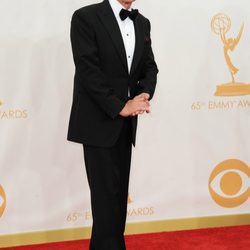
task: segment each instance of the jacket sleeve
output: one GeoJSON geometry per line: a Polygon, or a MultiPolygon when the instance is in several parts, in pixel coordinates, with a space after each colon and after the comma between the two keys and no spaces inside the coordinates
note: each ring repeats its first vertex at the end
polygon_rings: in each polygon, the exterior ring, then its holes
{"type": "Polygon", "coordinates": [[[73,15],[71,23],[71,33],[70,35],[74,61],[76,69],[76,73],[80,79],[80,83],[81,87],[85,89],[88,94],[99,107],[109,116],[114,119],[118,115],[125,105],[125,103],[118,98],[113,92],[113,89],[109,85],[104,74],[101,69],[100,60],[98,53],[98,49],[94,30],[84,12],[79,14],[77,10],[73,15]]]}
{"type": "Polygon", "coordinates": [[[146,93],[148,93],[150,95],[150,99],[152,99],[154,94],[157,81],[157,75],[159,71],[158,70],[157,65],[155,61],[154,56],[151,45],[151,40],[150,33],[151,27],[150,22],[151,21],[147,20],[147,25],[148,35],[147,39],[148,39],[149,46],[143,67],[142,71],[143,73],[141,78],[137,86],[137,94],[146,93]]]}

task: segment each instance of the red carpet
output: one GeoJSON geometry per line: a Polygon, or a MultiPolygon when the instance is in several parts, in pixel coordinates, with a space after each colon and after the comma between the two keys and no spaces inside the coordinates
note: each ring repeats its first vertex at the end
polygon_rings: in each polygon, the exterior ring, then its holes
{"type": "MultiPolygon", "coordinates": [[[[197,230],[173,232],[139,235],[126,237],[127,250],[250,250],[250,226],[242,226],[236,227],[218,228],[197,230]]],[[[13,249],[14,250],[88,250],[89,241],[75,241],[71,242],[67,242],[40,245],[19,247],[3,248],[1,249],[9,250],[13,249]]]]}

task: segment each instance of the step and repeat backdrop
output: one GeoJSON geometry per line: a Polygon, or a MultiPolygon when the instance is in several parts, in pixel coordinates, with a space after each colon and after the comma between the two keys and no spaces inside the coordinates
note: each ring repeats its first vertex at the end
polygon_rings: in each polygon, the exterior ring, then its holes
{"type": "MultiPolygon", "coordinates": [[[[250,74],[250,4],[248,0],[212,0],[208,1],[190,0],[137,0],[134,6],[151,20],[153,47],[160,71],[158,85],[152,105],[152,114],[140,116],[137,145],[133,152],[130,192],[128,204],[128,223],[135,222],[165,221],[175,219],[215,216],[248,214],[250,203],[250,74]]],[[[90,199],[83,159],[82,145],[66,141],[66,136],[72,97],[74,67],[72,57],[69,35],[71,17],[74,10],[86,5],[98,2],[94,0],[0,0],[0,235],[7,235],[56,229],[87,227],[91,225],[90,199]]]]}

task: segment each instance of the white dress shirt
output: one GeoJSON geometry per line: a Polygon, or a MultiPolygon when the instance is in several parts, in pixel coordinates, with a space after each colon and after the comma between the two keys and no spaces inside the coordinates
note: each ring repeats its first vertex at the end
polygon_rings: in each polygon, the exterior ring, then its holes
{"type": "MultiPolygon", "coordinates": [[[[109,2],[113,11],[119,26],[122,36],[126,53],[127,59],[128,68],[128,72],[130,72],[133,58],[134,54],[135,46],[135,30],[133,21],[128,17],[123,22],[121,19],[119,15],[120,12],[123,7],[118,1],[119,0],[109,0],[109,2]]],[[[129,10],[131,11],[131,7],[129,10]]]]}

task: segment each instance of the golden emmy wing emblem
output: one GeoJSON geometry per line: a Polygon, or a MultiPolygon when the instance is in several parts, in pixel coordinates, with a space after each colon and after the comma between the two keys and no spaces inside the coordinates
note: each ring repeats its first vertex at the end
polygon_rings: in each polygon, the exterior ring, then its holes
{"type": "Polygon", "coordinates": [[[128,204],[132,203],[133,201],[131,195],[129,193],[128,198],[128,204]]]}
{"type": "Polygon", "coordinates": [[[250,84],[243,83],[235,81],[235,77],[237,73],[239,70],[233,63],[230,57],[229,52],[230,50],[232,53],[237,46],[242,36],[243,31],[244,27],[243,23],[238,34],[236,38],[228,37],[226,35],[231,28],[231,21],[229,17],[227,15],[219,13],[212,18],[211,24],[211,28],[212,30],[215,34],[220,36],[220,39],[223,45],[224,55],[226,62],[228,68],[231,76],[231,82],[225,83],[217,86],[217,89],[215,93],[216,96],[235,96],[246,95],[250,94],[250,84]]]}
{"type": "Polygon", "coordinates": [[[0,184],[0,216],[1,218],[5,210],[6,206],[6,195],[4,190],[2,186],[0,184]]]}

